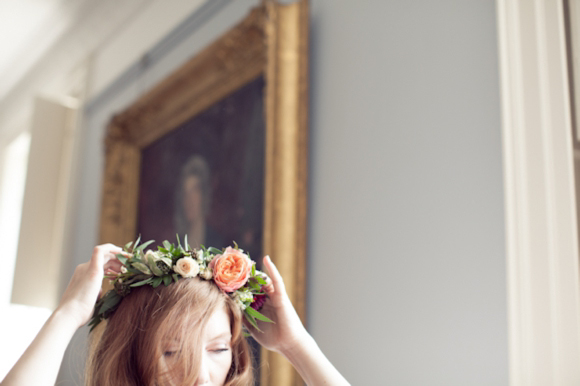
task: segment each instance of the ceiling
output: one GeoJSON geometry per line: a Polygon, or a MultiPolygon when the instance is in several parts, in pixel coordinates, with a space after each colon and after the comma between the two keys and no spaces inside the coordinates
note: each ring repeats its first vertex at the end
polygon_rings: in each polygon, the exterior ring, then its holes
{"type": "Polygon", "coordinates": [[[10,89],[63,34],[71,27],[79,13],[87,3],[94,2],[96,0],[0,0],[0,100],[10,89]]]}

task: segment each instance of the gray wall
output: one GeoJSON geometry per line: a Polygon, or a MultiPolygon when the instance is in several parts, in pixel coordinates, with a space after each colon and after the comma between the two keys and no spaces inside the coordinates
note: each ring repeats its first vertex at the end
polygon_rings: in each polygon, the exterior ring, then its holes
{"type": "Polygon", "coordinates": [[[312,14],[312,117],[310,268],[310,329],[325,352],[354,385],[495,385],[508,384],[506,278],[498,60],[494,1],[445,0],[359,1],[314,0],[312,14]]]}
{"type": "MultiPolygon", "coordinates": [[[[508,384],[506,284],[500,113],[495,7],[493,0],[374,0],[312,0],[311,99],[311,183],[309,269],[309,329],[327,355],[353,385],[499,385],[508,384]]],[[[248,7],[257,1],[235,0],[129,85],[99,99],[87,110],[82,184],[78,191],[77,231],[71,250],[75,264],[86,260],[97,240],[97,225],[100,201],[103,129],[112,112],[118,111],[244,15],[248,7]]],[[[63,381],[76,371],[70,355],[63,368],[63,381]]],[[[70,351],[77,354],[82,348],[82,331],[70,351]]]]}

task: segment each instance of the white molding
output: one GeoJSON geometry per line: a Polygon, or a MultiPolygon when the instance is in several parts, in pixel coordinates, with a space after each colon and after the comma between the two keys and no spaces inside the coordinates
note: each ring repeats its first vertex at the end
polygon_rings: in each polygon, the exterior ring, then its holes
{"type": "Polygon", "coordinates": [[[574,180],[572,137],[563,9],[562,1],[544,0],[497,0],[501,82],[506,224],[509,335],[510,385],[567,385],[580,383],[580,299],[578,237],[574,180]]]}

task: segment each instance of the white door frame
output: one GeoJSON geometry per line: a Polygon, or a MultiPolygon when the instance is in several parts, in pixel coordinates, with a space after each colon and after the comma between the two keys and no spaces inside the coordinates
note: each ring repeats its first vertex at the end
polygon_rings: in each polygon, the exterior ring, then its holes
{"type": "Polygon", "coordinates": [[[572,135],[563,3],[557,0],[496,0],[497,11],[501,83],[504,170],[507,256],[509,361],[510,385],[571,385],[580,383],[580,300],[578,234],[574,177],[572,135]]]}

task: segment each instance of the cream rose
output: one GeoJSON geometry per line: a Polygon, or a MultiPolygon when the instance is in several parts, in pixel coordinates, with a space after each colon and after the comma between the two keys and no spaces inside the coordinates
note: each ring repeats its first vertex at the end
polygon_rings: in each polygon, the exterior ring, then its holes
{"type": "Polygon", "coordinates": [[[194,277],[198,275],[200,267],[198,263],[193,259],[189,257],[183,257],[177,261],[174,267],[174,271],[181,275],[183,277],[194,277]]]}

